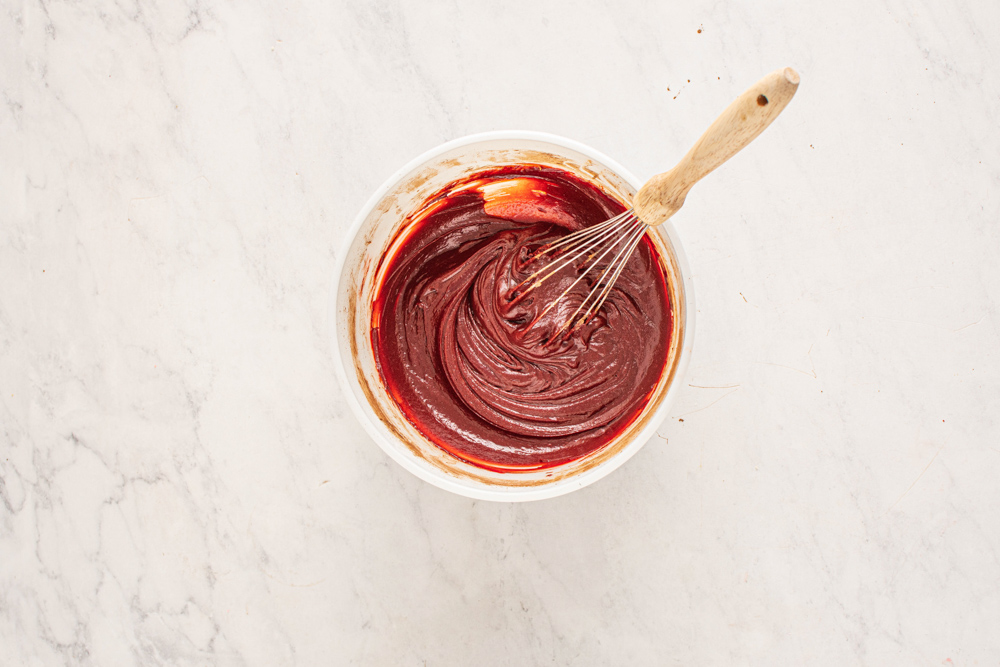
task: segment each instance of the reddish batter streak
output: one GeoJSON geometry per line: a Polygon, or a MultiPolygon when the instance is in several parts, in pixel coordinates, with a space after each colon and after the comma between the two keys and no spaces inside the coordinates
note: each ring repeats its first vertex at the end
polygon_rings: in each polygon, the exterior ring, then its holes
{"type": "Polygon", "coordinates": [[[488,469],[507,470],[546,468],[580,458],[604,446],[635,419],[647,402],[665,366],[672,325],[665,276],[648,237],[639,244],[597,316],[564,340],[550,341],[591,290],[599,270],[590,273],[547,313],[540,313],[579,276],[578,268],[571,265],[526,294],[515,293],[519,284],[551,258],[532,258],[540,247],[577,229],[601,222],[623,211],[622,205],[592,185],[558,169],[520,165],[481,173],[453,184],[427,202],[414,216],[391,257],[374,306],[372,339],[378,367],[386,387],[409,420],[431,441],[463,460],[488,469]]]}

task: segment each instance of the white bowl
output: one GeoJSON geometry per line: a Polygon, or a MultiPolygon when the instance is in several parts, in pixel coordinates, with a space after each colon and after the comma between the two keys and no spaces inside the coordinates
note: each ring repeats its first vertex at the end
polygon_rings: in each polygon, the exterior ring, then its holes
{"type": "Polygon", "coordinates": [[[641,183],[618,163],[579,142],[540,132],[504,131],[472,135],[443,144],[410,162],[381,185],[354,220],[338,258],[330,301],[333,354],[339,381],[359,422],[388,455],[410,472],[442,489],[473,498],[498,501],[524,501],[555,497],[589,485],[622,465],[654,435],[685,375],[693,338],[694,306],[690,274],[678,236],[670,221],[654,228],[651,237],[657,246],[667,276],[674,326],[667,364],[650,401],[637,418],[608,445],[580,459],[556,467],[528,472],[492,472],[461,461],[428,440],[412,425],[386,391],[375,362],[371,338],[372,305],[384,266],[380,261],[407,217],[430,195],[474,171],[511,164],[533,163],[561,168],[591,182],[627,205],[641,183]]]}

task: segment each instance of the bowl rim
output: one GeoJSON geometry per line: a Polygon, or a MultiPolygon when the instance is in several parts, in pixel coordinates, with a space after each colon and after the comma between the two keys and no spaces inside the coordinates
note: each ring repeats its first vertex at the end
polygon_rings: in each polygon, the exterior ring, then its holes
{"type": "Polygon", "coordinates": [[[469,498],[501,502],[520,502],[557,497],[592,484],[618,469],[647,443],[667,418],[667,412],[676,394],[676,386],[685,378],[692,351],[696,313],[691,272],[678,234],[669,220],[661,225],[671,242],[678,273],[683,284],[685,319],[679,356],[673,383],[667,386],[664,398],[651,420],[627,446],[603,464],[549,484],[526,487],[479,487],[462,484],[442,471],[438,474],[416,464],[415,458],[386,441],[387,436],[374,423],[374,409],[362,404],[352,388],[339,344],[337,302],[341,279],[350,248],[368,216],[390,190],[412,172],[439,155],[468,145],[499,140],[519,140],[544,142],[582,154],[605,166],[637,190],[643,183],[618,162],[599,151],[578,141],[550,133],[526,130],[501,130],[471,134],[445,142],[423,152],[392,173],[371,195],[346,231],[337,250],[328,298],[327,327],[335,370],[340,388],[357,419],[365,431],[387,455],[412,474],[437,487],[469,498]]]}

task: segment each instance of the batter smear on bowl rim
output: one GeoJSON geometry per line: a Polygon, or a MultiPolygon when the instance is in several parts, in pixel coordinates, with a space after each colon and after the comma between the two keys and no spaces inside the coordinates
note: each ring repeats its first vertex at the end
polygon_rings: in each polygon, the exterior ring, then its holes
{"type": "Polygon", "coordinates": [[[439,447],[474,465],[498,471],[531,470],[556,466],[583,457],[606,445],[641,413],[659,380],[667,359],[673,325],[665,276],[652,243],[645,237],[632,255],[597,315],[571,330],[563,327],[590,291],[601,271],[592,271],[550,309],[544,312],[580,275],[572,265],[527,291],[517,289],[547,260],[536,257],[539,249],[578,229],[603,222],[625,210],[621,204],[601,190],[565,171],[549,167],[521,165],[483,171],[447,186],[411,216],[383,259],[382,278],[373,307],[372,340],[379,371],[391,396],[414,426],[439,447]]]}

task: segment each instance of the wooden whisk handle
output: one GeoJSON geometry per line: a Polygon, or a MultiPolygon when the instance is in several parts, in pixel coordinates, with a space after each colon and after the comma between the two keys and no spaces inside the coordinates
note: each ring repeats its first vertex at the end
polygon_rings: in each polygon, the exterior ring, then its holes
{"type": "Polygon", "coordinates": [[[681,208],[688,192],[694,184],[729,159],[756,138],[785,108],[796,92],[800,79],[798,74],[790,66],[770,74],[761,79],[729,105],[674,168],[649,179],[635,195],[633,205],[636,215],[647,224],[656,225],[665,221],[681,208]]]}

